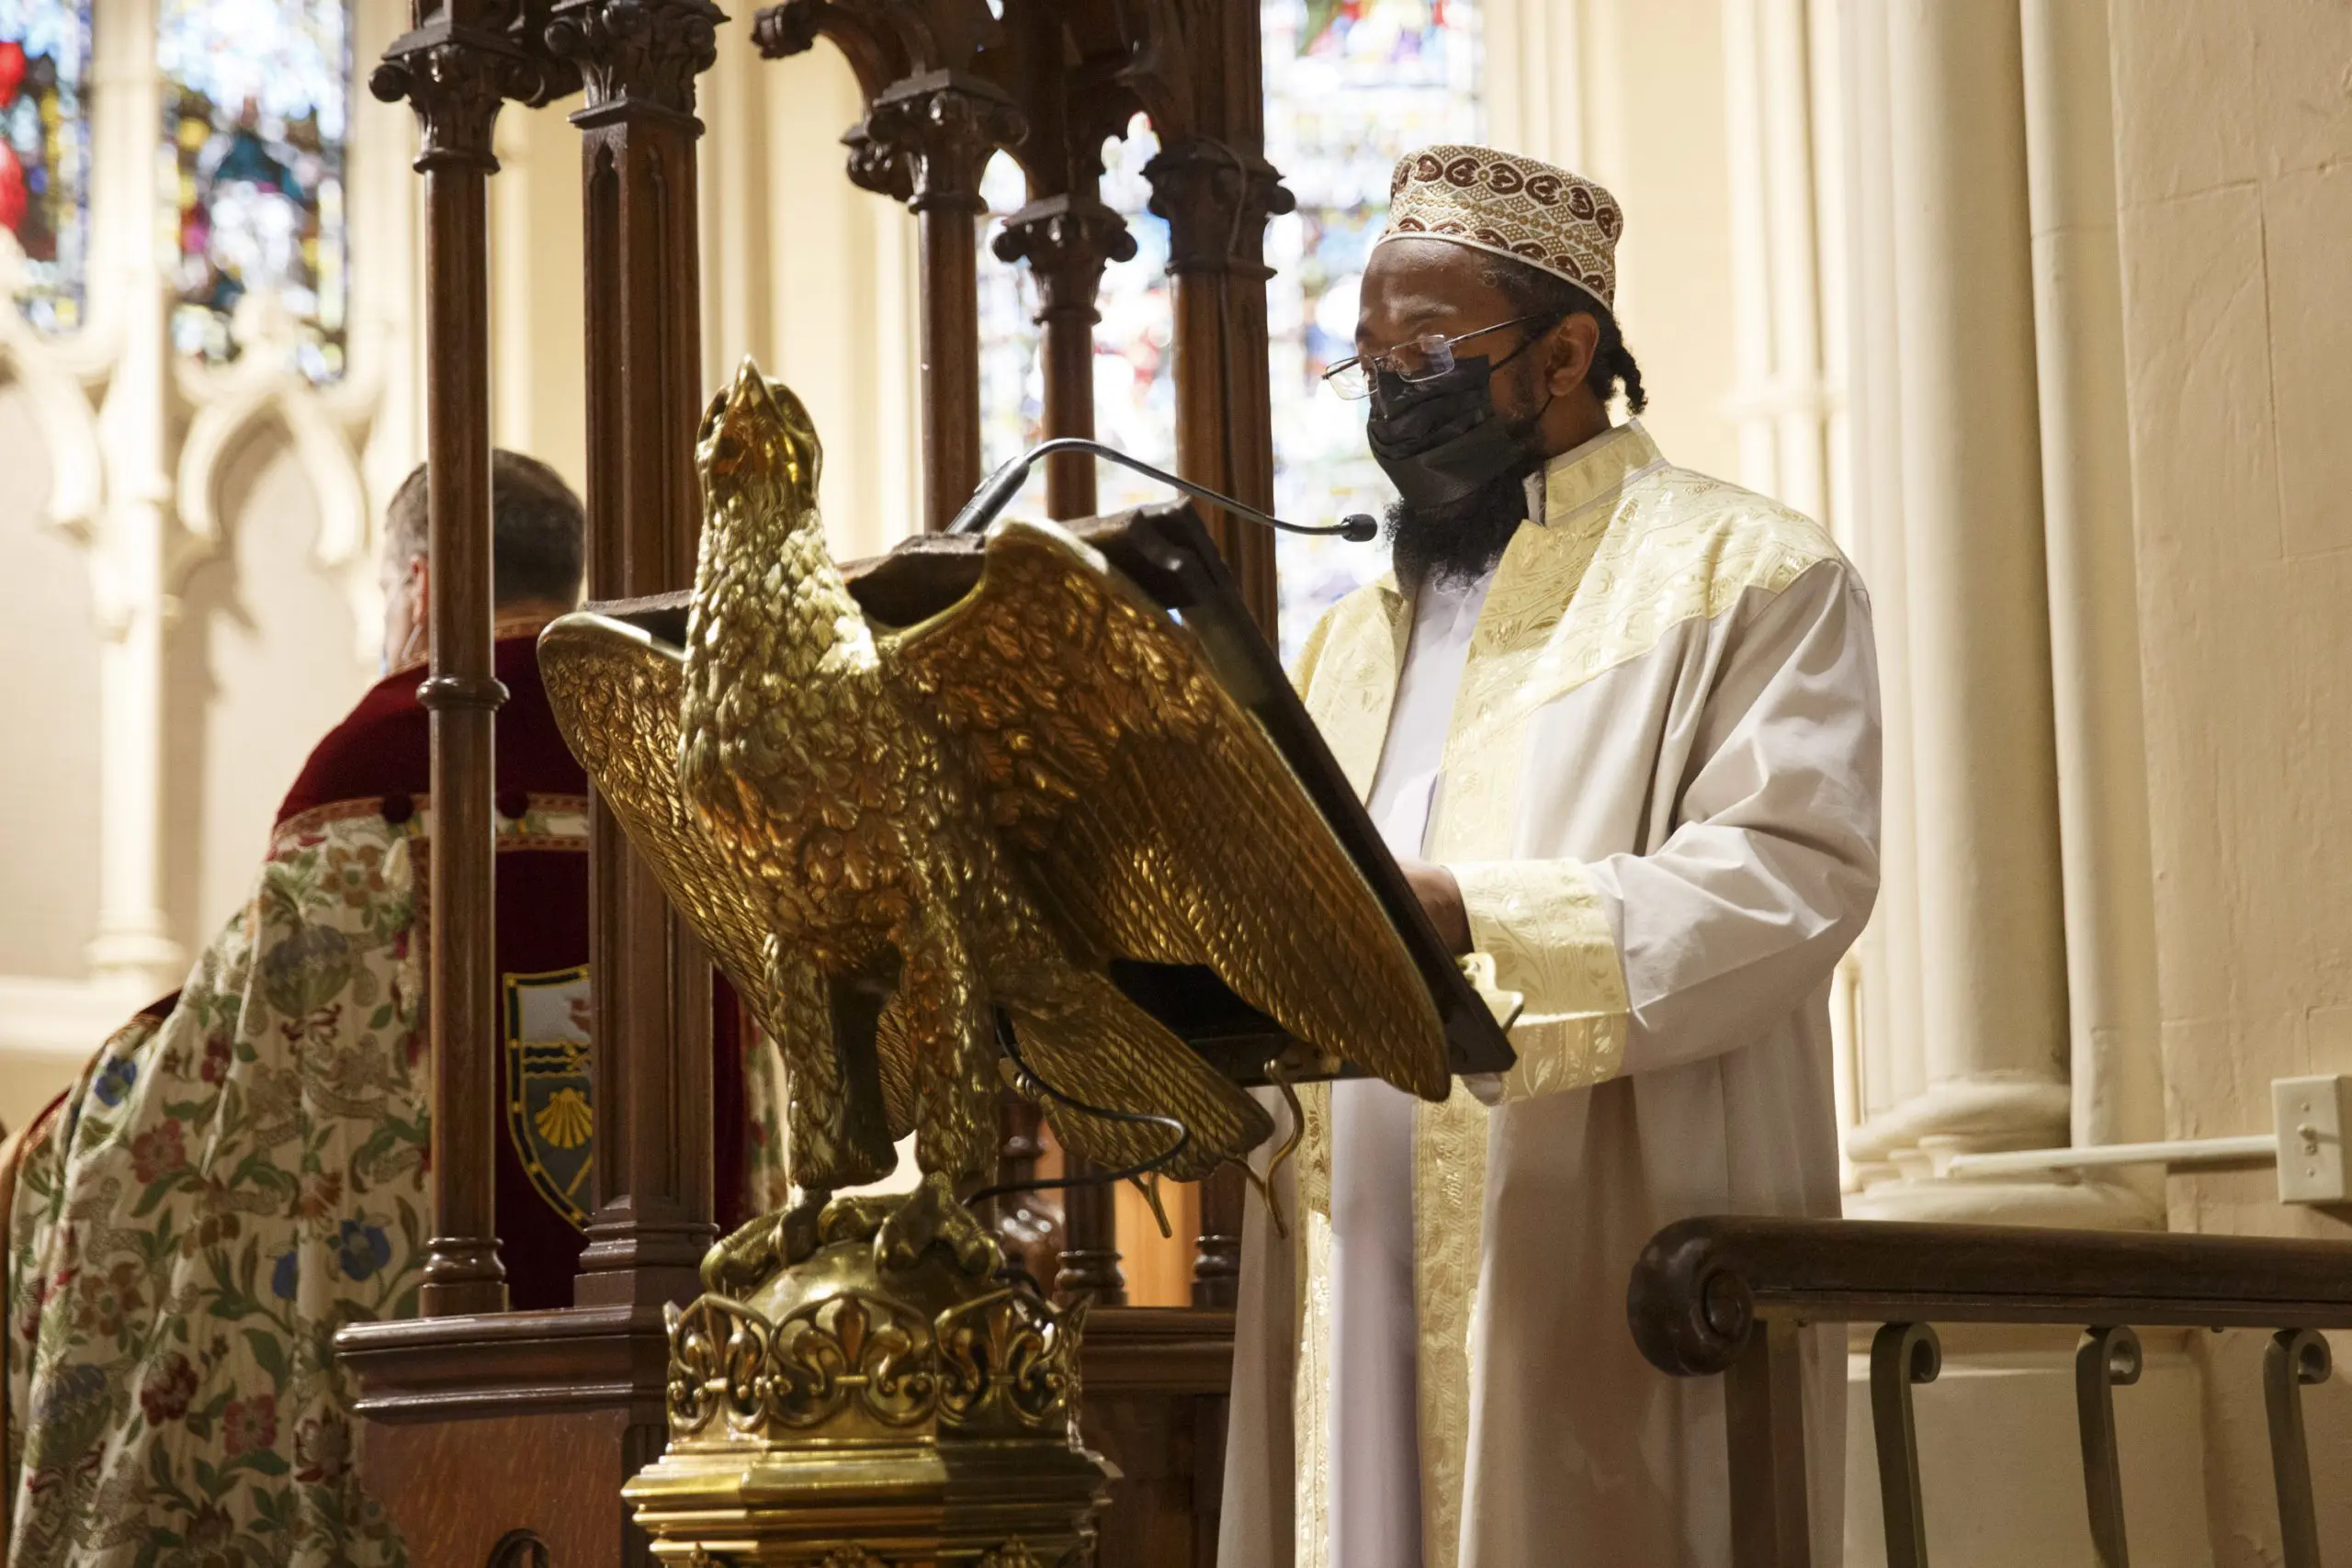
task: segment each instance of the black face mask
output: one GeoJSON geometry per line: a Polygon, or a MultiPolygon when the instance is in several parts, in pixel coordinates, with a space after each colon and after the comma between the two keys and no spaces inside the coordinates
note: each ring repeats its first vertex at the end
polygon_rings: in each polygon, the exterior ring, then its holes
{"type": "Polygon", "coordinates": [[[1495,410],[1491,397],[1491,373],[1500,367],[1482,356],[1457,360],[1453,369],[1421,381],[1408,381],[1387,369],[1378,372],[1367,435],[1374,455],[1408,508],[1435,508],[1464,501],[1515,468],[1523,468],[1540,454],[1534,443],[1535,429],[1552,399],[1523,421],[1507,422],[1495,410]]]}

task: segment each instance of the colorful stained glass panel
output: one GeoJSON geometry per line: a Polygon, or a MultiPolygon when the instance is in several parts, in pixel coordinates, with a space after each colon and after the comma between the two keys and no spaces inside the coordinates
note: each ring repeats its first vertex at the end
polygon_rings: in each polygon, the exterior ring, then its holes
{"type": "MultiPolygon", "coordinates": [[[[1476,11],[1471,0],[1264,0],[1267,153],[1298,199],[1298,209],[1268,230],[1270,354],[1277,513],[1302,521],[1333,521],[1353,512],[1383,513],[1395,497],[1363,443],[1364,405],[1339,399],[1320,385],[1322,370],[1351,351],[1357,293],[1366,257],[1385,221],[1390,169],[1401,152],[1432,141],[1477,139],[1480,130],[1476,11]]],[[[1151,463],[1173,466],[1175,417],[1167,223],[1149,213],[1143,168],[1159,149],[1148,121],[1138,117],[1125,138],[1106,143],[1102,198],[1126,219],[1139,254],[1105,270],[1095,344],[1095,410],[1100,438],[1151,463]]],[[[1009,159],[999,159],[981,240],[984,453],[994,465],[1038,438],[1043,386],[1025,279],[986,250],[1002,216],[1021,205],[1022,180],[1009,159]]],[[[1283,655],[1294,659],[1323,608],[1386,569],[1385,549],[1332,539],[1283,536],[1278,550],[1283,655]]],[[[1106,467],[1099,472],[1101,505],[1107,513],[1165,494],[1142,478],[1106,467]]]]}
{"type": "MultiPolygon", "coordinates": [[[[1097,302],[1101,320],[1094,341],[1094,400],[1098,439],[1157,466],[1172,467],[1174,458],[1174,389],[1170,362],[1173,314],[1167,277],[1167,222],[1148,211],[1149,189],[1140,172],[1159,149],[1147,118],[1137,116],[1124,139],[1106,141],[1101,198],[1125,219],[1139,247],[1134,259],[1107,265],[1097,302]]],[[[1011,156],[1000,153],[983,177],[982,195],[989,206],[980,234],[980,314],[984,461],[991,468],[1043,438],[1041,330],[1035,324],[1035,289],[1023,266],[997,260],[990,247],[1005,219],[1026,201],[1025,181],[1011,156]]],[[[1097,468],[1098,504],[1105,513],[1170,496],[1166,489],[1115,465],[1097,468]]],[[[1028,511],[1042,513],[1042,478],[1039,493],[1023,498],[1028,511]]]]}
{"type": "Polygon", "coordinates": [[[92,28],[92,6],[60,0],[0,0],[0,227],[9,231],[23,260],[13,284],[17,305],[35,326],[49,333],[68,333],[81,324],[85,305],[89,151],[87,97],[92,28]]]}
{"type": "MultiPolygon", "coordinates": [[[[1175,385],[1172,370],[1173,306],[1168,273],[1170,242],[1168,222],[1148,211],[1149,187],[1141,172],[1159,150],[1148,118],[1137,116],[1123,139],[1105,142],[1101,198],[1123,217],[1138,247],[1133,259],[1107,265],[1097,304],[1101,316],[1094,344],[1094,405],[1100,439],[1146,462],[1172,470],[1175,466],[1175,385]]],[[[1170,491],[1128,469],[1104,465],[1098,469],[1099,506],[1106,513],[1171,498],[1170,491]]]]}
{"type": "Polygon", "coordinates": [[[164,0],[158,29],[158,62],[165,82],[164,153],[175,181],[175,300],[171,322],[175,344],[185,355],[219,364],[240,355],[240,305],[254,295],[275,302],[294,328],[296,363],[313,382],[335,379],[345,369],[348,291],[345,167],[351,66],[348,6],[342,0],[164,0]]]}
{"type": "MultiPolygon", "coordinates": [[[[1381,514],[1396,497],[1366,448],[1363,427],[1367,405],[1337,398],[1319,383],[1323,370],[1351,352],[1357,295],[1368,251],[1385,224],[1390,172],[1402,152],[1435,141],[1479,139],[1477,16],[1470,0],[1265,0],[1263,6],[1267,153],[1298,199],[1296,212],[1272,220],[1268,235],[1271,367],[1277,514],[1304,521],[1330,522],[1356,511],[1381,514]]],[[[1387,568],[1385,547],[1285,535],[1278,544],[1282,638],[1285,659],[1295,659],[1322,610],[1387,568]]]]}
{"type": "MultiPolygon", "coordinates": [[[[980,194],[989,209],[979,220],[978,254],[982,446],[984,468],[992,469],[1038,441],[1043,408],[1042,330],[1035,323],[1035,290],[1023,265],[1001,261],[991,249],[1005,219],[1026,203],[1026,180],[1014,158],[1000,151],[984,172],[980,194]]],[[[1041,497],[1040,503],[1030,514],[1042,514],[1041,497]]]]}

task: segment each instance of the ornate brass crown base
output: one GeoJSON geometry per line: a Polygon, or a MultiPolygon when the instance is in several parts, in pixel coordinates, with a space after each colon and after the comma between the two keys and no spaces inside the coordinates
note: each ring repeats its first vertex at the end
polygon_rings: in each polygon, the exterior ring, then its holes
{"type": "Polygon", "coordinates": [[[708,1293],[670,1318],[669,1442],[665,1453],[623,1490],[662,1561],[808,1565],[812,1568],[1054,1568],[1083,1560],[1114,1471],[1078,1441],[1078,1347],[1083,1307],[1058,1314],[1028,1288],[961,1269],[944,1246],[932,1247],[910,1268],[883,1269],[874,1240],[888,1202],[842,1199],[825,1210],[814,1254],[780,1270],[742,1301],[708,1293]]]}

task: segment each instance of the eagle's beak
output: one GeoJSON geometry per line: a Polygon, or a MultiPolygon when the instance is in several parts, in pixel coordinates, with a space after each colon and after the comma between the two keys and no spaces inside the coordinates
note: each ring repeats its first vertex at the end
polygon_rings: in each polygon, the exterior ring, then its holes
{"type": "Polygon", "coordinates": [[[769,434],[776,422],[774,400],[754,361],[746,355],[731,381],[714,397],[707,412],[699,435],[697,460],[707,476],[741,479],[747,468],[755,472],[767,465],[769,434]]]}

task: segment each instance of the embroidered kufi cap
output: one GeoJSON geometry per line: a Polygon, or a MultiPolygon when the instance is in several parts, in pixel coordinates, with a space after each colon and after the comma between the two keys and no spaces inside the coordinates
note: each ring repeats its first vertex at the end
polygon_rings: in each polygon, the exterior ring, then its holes
{"type": "Polygon", "coordinates": [[[1561,277],[1613,309],[1614,248],[1624,224],[1621,207],[1605,188],[1571,172],[1526,157],[1478,146],[1442,143],[1404,155],[1394,169],[1388,225],[1376,243],[1401,238],[1430,238],[1508,256],[1561,277]]]}

